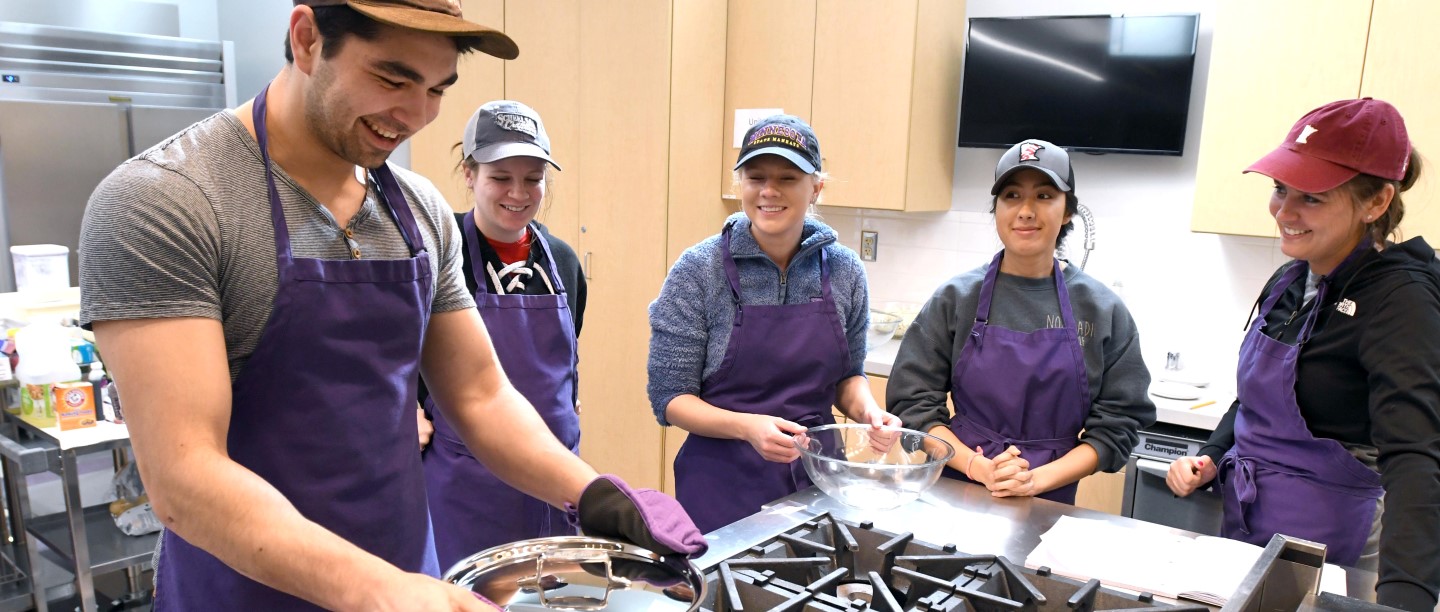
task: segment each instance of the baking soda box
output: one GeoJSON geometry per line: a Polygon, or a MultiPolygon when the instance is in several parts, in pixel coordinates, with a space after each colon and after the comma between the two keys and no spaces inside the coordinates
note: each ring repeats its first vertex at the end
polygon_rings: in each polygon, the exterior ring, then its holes
{"type": "Polygon", "coordinates": [[[58,383],[53,385],[52,403],[59,426],[62,431],[96,426],[96,415],[92,384],[84,381],[77,382],[58,383]]]}

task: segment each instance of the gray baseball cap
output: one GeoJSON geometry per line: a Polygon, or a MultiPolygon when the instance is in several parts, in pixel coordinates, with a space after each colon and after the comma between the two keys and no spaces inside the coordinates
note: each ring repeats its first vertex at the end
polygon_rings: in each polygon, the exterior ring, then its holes
{"type": "Polygon", "coordinates": [[[550,143],[539,114],[531,108],[519,102],[507,100],[497,100],[486,103],[477,109],[467,124],[462,144],[464,156],[479,163],[489,163],[510,157],[525,156],[543,159],[558,170],[563,169],[550,157],[550,143]]]}
{"type": "Polygon", "coordinates": [[[991,194],[995,196],[1014,173],[1027,168],[1033,168],[1042,172],[1050,178],[1057,188],[1063,192],[1071,192],[1074,188],[1074,176],[1068,153],[1062,148],[1046,141],[1035,139],[1027,139],[1013,146],[1004,153],[997,164],[991,194]]]}

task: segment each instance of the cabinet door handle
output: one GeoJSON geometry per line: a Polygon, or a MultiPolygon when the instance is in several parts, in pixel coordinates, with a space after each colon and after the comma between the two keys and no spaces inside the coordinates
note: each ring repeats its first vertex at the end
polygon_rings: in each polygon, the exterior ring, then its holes
{"type": "Polygon", "coordinates": [[[590,251],[586,251],[583,258],[582,267],[582,273],[586,281],[593,280],[591,273],[591,257],[592,253],[590,251]]]}

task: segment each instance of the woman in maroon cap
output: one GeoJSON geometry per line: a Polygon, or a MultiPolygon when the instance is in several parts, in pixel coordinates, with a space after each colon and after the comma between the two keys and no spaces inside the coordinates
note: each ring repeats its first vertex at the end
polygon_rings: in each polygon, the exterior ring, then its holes
{"type": "Polygon", "coordinates": [[[1400,243],[1388,241],[1405,214],[1401,196],[1421,175],[1420,158],[1411,147],[1401,115],[1388,103],[1371,98],[1333,102],[1310,112],[1294,125],[1283,144],[1247,169],[1275,180],[1269,208],[1279,228],[1282,252],[1295,259],[1277,270],[1257,301],[1259,311],[1240,350],[1237,400],[1198,456],[1173,463],[1166,481],[1177,495],[1185,495],[1218,478],[1226,498],[1222,534],[1264,546],[1276,532],[1326,544],[1330,562],[1379,570],[1377,601],[1407,610],[1433,610],[1440,581],[1440,400],[1440,267],[1434,251],[1420,236],[1400,243]]]}

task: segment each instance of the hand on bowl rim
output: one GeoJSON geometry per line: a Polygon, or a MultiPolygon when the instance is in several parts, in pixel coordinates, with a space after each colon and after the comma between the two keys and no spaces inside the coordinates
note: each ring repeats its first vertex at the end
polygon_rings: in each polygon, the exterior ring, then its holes
{"type": "Polygon", "coordinates": [[[790,463],[799,458],[799,451],[796,447],[793,440],[794,435],[802,434],[807,430],[804,426],[782,418],[763,414],[746,415],[742,436],[766,461],[781,463],[790,463]]]}

